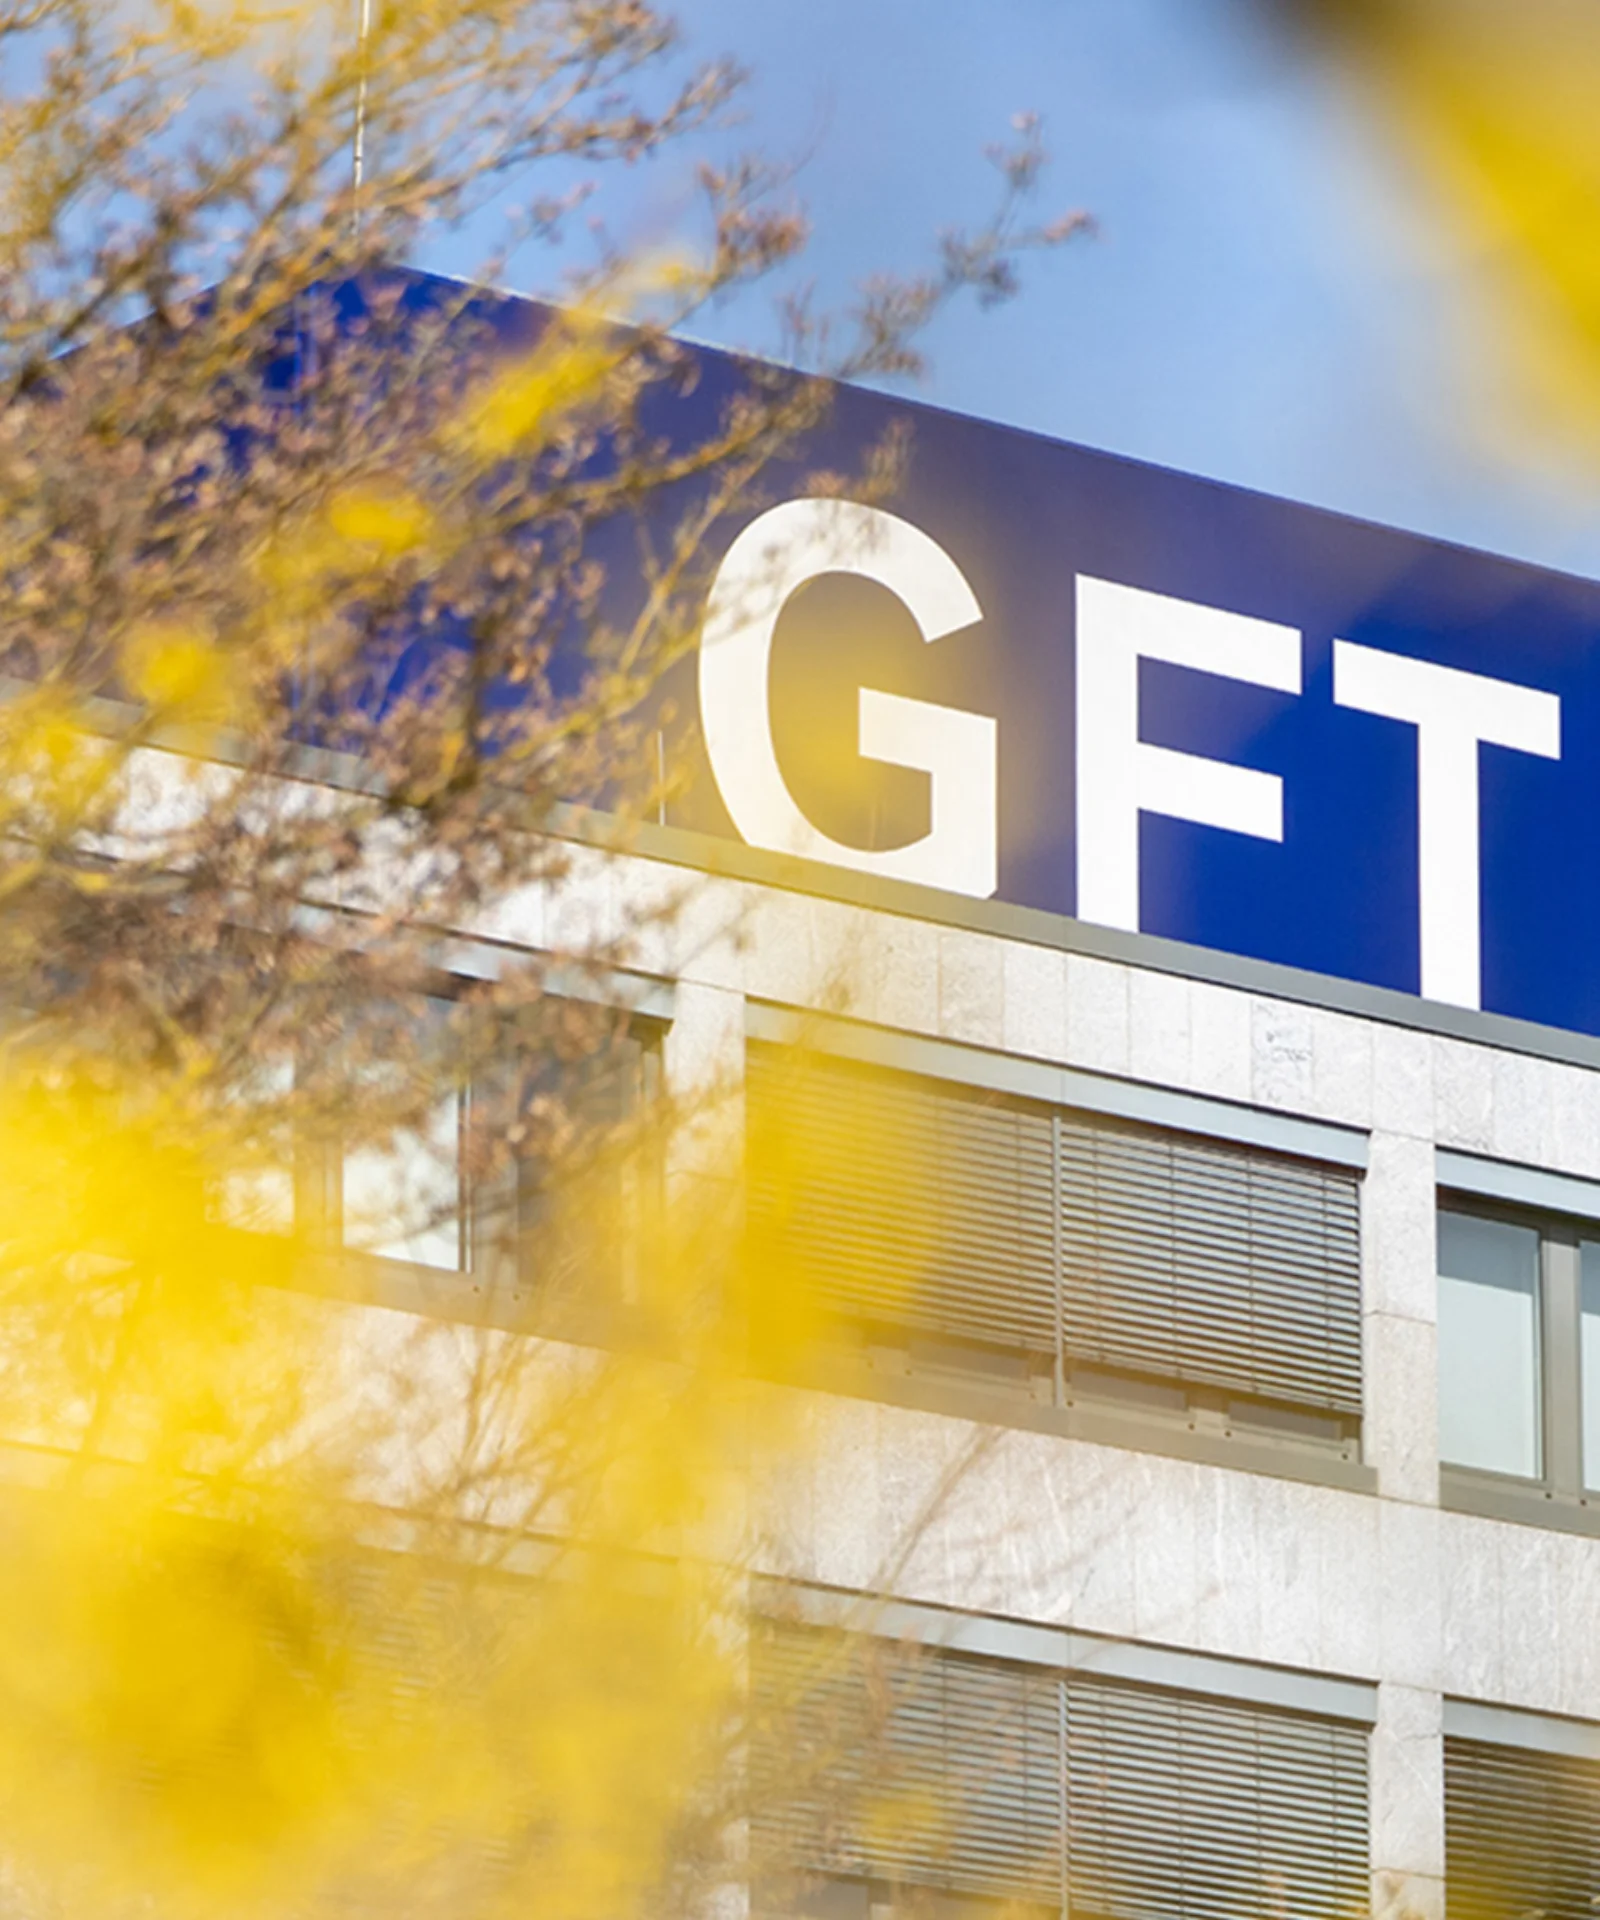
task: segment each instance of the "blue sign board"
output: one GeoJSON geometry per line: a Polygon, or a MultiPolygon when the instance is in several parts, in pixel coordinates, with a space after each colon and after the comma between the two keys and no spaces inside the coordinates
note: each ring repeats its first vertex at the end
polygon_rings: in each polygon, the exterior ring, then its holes
{"type": "Polygon", "coordinates": [[[841,389],[825,430],[786,476],[768,475],[765,502],[730,527],[694,672],[699,778],[674,820],[855,871],[902,879],[1595,1035],[1600,1024],[1600,585],[889,398],[841,389]],[[845,473],[896,423],[911,427],[905,484],[879,505],[802,499],[804,473],[818,464],[845,473]]]}
{"type": "MultiPolygon", "coordinates": [[[[760,476],[760,497],[720,521],[709,558],[718,563],[696,656],[669,688],[679,714],[673,749],[691,775],[668,820],[832,869],[923,884],[962,902],[989,900],[1600,1037],[1600,585],[858,389],[836,388],[824,425],[760,476]],[[904,480],[890,499],[850,499],[850,478],[890,436],[907,439],[904,480]],[[819,469],[840,477],[836,497],[813,498],[819,469]]],[[[650,428],[670,441],[706,433],[747,376],[733,358],[696,347],[696,378],[652,397],[650,428]]],[[[537,342],[550,310],[491,292],[472,294],[469,314],[514,351],[537,342]]],[[[605,594],[627,604],[639,586],[632,526],[613,529],[605,594]]],[[[455,284],[400,273],[406,306],[425,312],[461,302],[455,284]]],[[[343,320],[364,310],[355,283],[334,291],[343,320]]]]}

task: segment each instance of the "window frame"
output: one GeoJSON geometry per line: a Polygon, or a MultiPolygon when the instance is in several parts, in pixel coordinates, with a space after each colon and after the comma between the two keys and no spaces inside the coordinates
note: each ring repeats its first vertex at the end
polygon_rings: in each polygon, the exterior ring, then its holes
{"type": "MultiPolygon", "coordinates": [[[[914,1356],[908,1336],[889,1343],[867,1341],[859,1351],[813,1354],[788,1374],[800,1384],[921,1410],[1366,1492],[1376,1491],[1377,1473],[1363,1458],[1364,1407],[1359,1419],[1263,1405],[1264,1418],[1251,1420],[1248,1396],[1174,1381],[1174,1404],[1163,1406],[1160,1380],[1119,1380],[1081,1361],[1018,1392],[914,1356]]],[[[754,998],[746,1001],[746,1044],[812,1049],[818,1058],[946,1084],[953,1095],[983,1094],[1118,1128],[1150,1129],[1272,1157],[1300,1160],[1350,1173],[1360,1193],[1368,1158],[1368,1134],[1362,1130],[884,1028],[836,1016],[810,1014],[754,998]]]]}
{"type": "MultiPolygon", "coordinates": [[[[472,1080],[457,1089],[457,1169],[460,1264],[451,1268],[345,1245],[342,1218],[343,1148],[332,1142],[316,1158],[322,1162],[319,1176],[329,1209],[320,1226],[345,1270],[356,1278],[362,1297],[374,1304],[428,1316],[521,1330],[536,1321],[543,1332],[587,1344],[601,1344],[608,1314],[586,1312],[581,1302],[540,1303],[539,1274],[531,1267],[524,1211],[528,1196],[524,1185],[525,1161],[517,1158],[497,1198],[475,1190],[462,1165],[460,1147],[472,1122],[473,1104],[486,1098],[481,1080],[472,1080]]],[[[669,1021],[626,1002],[607,998],[603,1003],[628,1016],[628,1035],[639,1043],[643,1060],[641,1107],[659,1095],[663,1084],[663,1049],[669,1021]]],[[[657,1203],[663,1170],[651,1154],[638,1169],[641,1191],[635,1197],[641,1211],[657,1203]]],[[[452,997],[469,982],[455,975],[439,998],[452,997]]]]}
{"type": "Polygon", "coordinates": [[[1581,1248],[1586,1239],[1600,1246],[1600,1217],[1587,1217],[1456,1186],[1442,1167],[1435,1198],[1435,1215],[1451,1212],[1527,1227],[1539,1235],[1537,1325],[1540,1474],[1523,1476],[1438,1459],[1441,1505],[1452,1510],[1600,1536],[1600,1489],[1586,1487],[1583,1457],[1582,1308],[1581,1248]]]}
{"type": "MultiPolygon", "coordinates": [[[[841,1649],[851,1641],[916,1652],[916,1658],[1001,1668],[1056,1691],[1061,1760],[1072,1737],[1068,1718],[1091,1698],[1160,1705],[1254,1716],[1263,1728],[1281,1719],[1344,1735],[1360,1757],[1363,1812],[1356,1841],[1363,1881],[1370,1854],[1371,1760],[1368,1739],[1378,1720],[1378,1686],[1372,1681],[1178,1649],[1068,1628],[767,1576],[754,1579],[749,1592],[750,1626],[837,1636],[841,1649]]],[[[812,1888],[855,1889],[870,1907],[872,1891],[894,1887],[911,1902],[901,1910],[939,1920],[976,1920],[981,1914],[1067,1912],[1066,1888],[1059,1908],[1011,1903],[993,1892],[944,1888],[877,1873],[875,1863],[862,1872],[815,1867],[812,1888]]],[[[1059,1783],[1063,1870],[1071,1857],[1076,1815],[1068,1800],[1069,1784],[1065,1765],[1059,1783]]],[[[1326,1808],[1330,1826],[1340,1822],[1336,1801],[1326,1808]]],[[[1092,1801],[1088,1802],[1092,1836],[1107,1830],[1094,1828],[1092,1801]]],[[[856,1920],[863,1901],[858,1897],[850,1911],[856,1920]]],[[[1137,1767],[1137,1743],[1127,1749],[1137,1767]]]]}
{"type": "MultiPolygon", "coordinates": [[[[475,1101],[485,1098],[481,1077],[456,1088],[458,1264],[450,1268],[344,1242],[345,1143],[335,1138],[313,1139],[302,1131],[286,1145],[293,1231],[301,1231],[317,1253],[320,1285],[357,1304],[383,1307],[431,1318],[516,1330],[528,1329],[538,1287],[525,1258],[520,1164],[498,1203],[510,1208],[510,1233],[485,1231],[486,1205],[465,1175],[460,1152],[475,1101]]],[[[545,978],[545,994],[552,999],[589,1002],[627,1016],[629,1035],[640,1043],[646,1060],[641,1105],[659,1096],[664,1084],[664,1047],[676,1010],[672,982],[613,970],[596,974],[571,967],[554,967],[545,978]]],[[[449,1003],[479,980],[498,978],[506,961],[526,958],[523,949],[509,955],[481,943],[455,940],[418,992],[421,999],[449,1003]]],[[[597,1345],[595,1317],[567,1308],[542,1331],[597,1345]]],[[[644,1170],[640,1207],[655,1205],[663,1170],[652,1155],[644,1170]]],[[[274,1228],[238,1227],[239,1232],[272,1232],[274,1228]]]]}
{"type": "MultiPolygon", "coordinates": [[[[1550,1881],[1582,1859],[1587,1863],[1580,1911],[1592,1911],[1600,1881],[1593,1839],[1593,1808],[1600,1795],[1600,1728],[1589,1722],[1447,1698],[1443,1702],[1445,1881],[1446,1901],[1477,1913],[1525,1911],[1529,1895],[1548,1894],[1550,1881]],[[1507,1884],[1509,1875],[1527,1867],[1532,1854],[1544,1886],[1507,1884]],[[1480,1827],[1471,1818],[1488,1804],[1490,1818],[1480,1827]]],[[[1559,1910],[1543,1904],[1534,1911],[1559,1910]]]]}

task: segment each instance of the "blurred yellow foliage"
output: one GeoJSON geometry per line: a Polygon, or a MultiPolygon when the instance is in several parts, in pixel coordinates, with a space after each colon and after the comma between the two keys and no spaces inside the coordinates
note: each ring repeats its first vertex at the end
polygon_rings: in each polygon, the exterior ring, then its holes
{"type": "Polygon", "coordinates": [[[626,355],[623,343],[605,336],[597,321],[566,315],[532,353],[496,373],[464,408],[455,432],[462,450],[470,457],[485,462],[535,451],[582,406],[600,395],[610,374],[626,355]]]}
{"type": "MultiPolygon", "coordinates": [[[[458,406],[438,322],[392,304],[394,265],[442,221],[522,245],[573,183],[567,161],[625,164],[699,138],[737,85],[727,63],[679,60],[658,8],[577,0],[376,0],[370,10],[278,0],[49,0],[11,10],[0,112],[0,243],[7,265],[6,668],[30,684],[0,706],[4,1009],[0,1045],[0,1902],[39,1915],[538,1914],[551,1920],[701,1919],[738,1880],[744,1583],[754,1562],[756,1466],[786,1468],[804,1424],[750,1364],[792,1365],[821,1325],[782,1237],[742,1239],[736,1133],[703,1109],[659,1121],[670,1208],[620,1210],[603,1176],[630,1141],[576,1140],[546,1222],[572,1258],[577,1331],[555,1314],[548,1243],[512,1250],[510,1284],[359,1254],[344,1238],[351,1160],[428,1126],[442,1088],[471,1087],[449,1182],[459,1222],[482,1060],[435,1055],[380,1101],[358,1042],[373,999],[437,982],[455,930],[495,923],[503,902],[554,902],[578,856],[544,828],[549,801],[631,789],[642,700],[692,626],[705,534],[818,413],[821,392],[758,378],[673,450],[637,444],[604,474],[590,444],[625,445],[639,396],[672,391],[663,333],[792,256],[804,233],[754,161],[702,171],[710,238],[701,268],[678,255],[596,274],[596,293],[458,406]],[[642,513],[661,532],[648,602],[621,637],[597,611],[601,559],[642,513]],[[174,777],[137,725],[107,738],[131,692],[159,719],[240,718],[230,751],[174,777]],[[442,612],[471,631],[412,700],[367,697],[404,636],[405,612],[428,647],[442,612]],[[595,656],[581,696],[541,713],[548,647],[570,635],[595,656]],[[341,792],[312,786],[306,745],[329,736],[371,771],[341,792]],[[692,514],[675,503],[688,457],[706,480],[692,514]],[[501,686],[528,688],[526,708],[487,726],[501,686]],[[526,535],[544,513],[563,533],[549,554],[526,535]]],[[[1049,238],[1012,219],[1024,148],[984,226],[944,242],[935,279],[878,280],[842,352],[809,320],[803,357],[860,371],[905,367],[912,337],[963,286],[991,296],[1002,263],[1049,238]]],[[[558,944],[462,991],[483,1025],[540,1010],[546,982],[620,964],[583,912],[558,944]]],[[[525,1165],[481,1156],[522,1205],[525,1165]]],[[[494,1145],[527,1145],[534,1093],[494,1145]]]]}
{"type": "Polygon", "coordinates": [[[391,557],[414,550],[424,543],[430,531],[431,517],[426,504],[412,495],[369,487],[349,488],[334,496],[328,508],[329,524],[339,539],[374,549],[379,554],[391,557]]]}
{"type": "Polygon", "coordinates": [[[1517,423],[1553,428],[1592,455],[1600,450],[1600,257],[1594,241],[1600,214],[1600,12],[1584,0],[1312,0],[1290,10],[1307,15],[1374,80],[1394,124],[1439,194],[1490,294],[1491,337],[1513,377],[1517,423]]]}
{"type": "Polygon", "coordinates": [[[65,835],[87,822],[109,801],[120,756],[109,742],[96,736],[79,705],[58,688],[42,687],[15,695],[0,708],[0,823],[26,840],[65,835]]]}
{"type": "Polygon", "coordinates": [[[772,1238],[742,1264],[725,1169],[631,1232],[629,1301],[608,1290],[618,1218],[605,1163],[639,1143],[588,1141],[565,1195],[562,1245],[581,1249],[579,1288],[617,1316],[600,1347],[572,1347],[532,1332],[382,1311],[350,1299],[338,1257],[299,1233],[241,1230],[226,1194],[270,1166],[282,1133],[270,1113],[210,1104],[194,1075],[134,1082],[88,1059],[69,1070],[57,1052],[46,1067],[15,1056],[0,1079],[0,1150],[9,1192],[0,1232],[0,1868],[84,1912],[308,1914],[354,1901],[405,1914],[536,1912],[566,1920],[658,1913],[676,1872],[711,1876],[735,1829],[752,1463],[794,1455],[793,1403],[751,1377],[751,1342],[793,1360],[823,1327],[772,1238]]]}
{"type": "Polygon", "coordinates": [[[126,642],[121,660],[128,691],[159,716],[220,720],[231,708],[233,689],[225,658],[209,637],[187,625],[155,624],[140,627],[126,642]]]}
{"type": "Polygon", "coordinates": [[[621,264],[587,300],[565,308],[550,324],[535,349],[495,373],[466,405],[454,429],[458,450],[474,461],[490,461],[534,453],[586,405],[601,399],[613,374],[630,361],[637,348],[625,330],[631,316],[641,316],[655,300],[684,301],[706,285],[708,272],[680,250],[662,249],[621,264]]]}
{"type": "Polygon", "coordinates": [[[410,561],[426,548],[435,529],[426,504],[407,494],[363,486],[340,491],[321,508],[285,520],[254,556],[252,570],[259,593],[257,607],[266,653],[281,660],[301,658],[308,629],[348,607],[348,592],[399,563],[410,561]]]}

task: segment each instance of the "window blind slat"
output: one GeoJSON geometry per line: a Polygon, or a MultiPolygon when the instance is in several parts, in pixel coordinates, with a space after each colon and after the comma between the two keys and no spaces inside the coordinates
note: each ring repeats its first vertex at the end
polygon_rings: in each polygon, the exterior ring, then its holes
{"type": "Polygon", "coordinates": [[[752,1218],[781,1228],[826,1305],[844,1317],[1053,1357],[1058,1343],[1071,1361],[1358,1417],[1361,1401],[1358,1192],[1352,1171],[1077,1113],[1057,1113],[840,1061],[792,1060],[758,1044],[749,1050],[747,1093],[752,1137],[767,1144],[752,1157],[752,1218]]]}
{"type": "Polygon", "coordinates": [[[1600,1901],[1600,1762],[1447,1737],[1445,1744],[1446,1832],[1446,1890],[1451,1920],[1505,1920],[1538,1913],[1542,1920],[1591,1920],[1600,1901]]]}
{"type": "Polygon", "coordinates": [[[1359,1912],[1367,1905],[1368,1847],[1364,1739],[1359,1729],[1287,1713],[1071,1677],[1066,1681],[1070,1881],[1073,1912],[1132,1920],[1233,1920],[1246,1915],[1329,1915],[1359,1912]]]}
{"type": "Polygon", "coordinates": [[[792,1870],[863,1876],[1054,1906],[1060,1893],[1060,1739],[1056,1683],[1043,1671],[959,1657],[921,1657],[892,1643],[847,1638],[816,1629],[757,1623],[751,1650],[756,1721],[768,1737],[755,1743],[753,1836],[760,1854],[792,1870]]]}
{"type": "Polygon", "coordinates": [[[1360,1728],[1299,1714],[1028,1668],[966,1654],[924,1651],[816,1628],[760,1621],[751,1644],[756,1721],[753,1839],[764,1871],[855,1878],[1069,1910],[1103,1920],[1330,1920],[1366,1909],[1369,1856],[1365,1736],[1360,1728]]]}
{"type": "Polygon", "coordinates": [[[750,1049],[746,1098],[753,1140],[751,1207],[757,1221],[781,1220],[790,1251],[805,1268],[825,1305],[841,1315],[1049,1356],[1055,1349],[1050,1122],[1038,1112],[953,1097],[927,1084],[832,1064],[795,1066],[767,1049],[750,1049]]]}
{"type": "Polygon", "coordinates": [[[1061,1122],[1061,1192],[1066,1350],[1076,1359],[1355,1415],[1360,1409],[1359,1239],[1355,1179],[1347,1170],[1271,1158],[1239,1148],[1065,1116],[1061,1122]]]}

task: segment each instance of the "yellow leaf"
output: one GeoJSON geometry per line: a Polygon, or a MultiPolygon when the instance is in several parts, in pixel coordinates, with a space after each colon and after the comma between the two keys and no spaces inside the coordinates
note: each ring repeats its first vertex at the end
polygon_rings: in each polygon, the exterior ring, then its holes
{"type": "Polygon", "coordinates": [[[328,507],[329,526],[341,540],[375,549],[385,556],[397,556],[414,550],[427,540],[432,518],[425,504],[413,495],[370,487],[351,487],[336,494],[328,507]]]}
{"type": "Polygon", "coordinates": [[[138,629],[123,650],[123,673],[130,693],[159,713],[181,710],[215,712],[227,705],[229,688],[226,666],[217,648],[195,629],[178,625],[150,625],[138,629]]]}
{"type": "MultiPolygon", "coordinates": [[[[1524,426],[1531,417],[1596,450],[1600,445],[1600,260],[1592,243],[1600,202],[1600,14],[1587,0],[1520,0],[1516,7],[1479,0],[1313,0],[1305,10],[1337,46],[1354,55],[1436,194],[1486,302],[1487,338],[1501,372],[1511,375],[1511,401],[1524,426]]],[[[1492,398],[1494,381],[1477,398],[1492,398]]]]}
{"type": "Polygon", "coordinates": [[[478,393],[462,424],[462,437],[469,452],[480,458],[495,459],[532,451],[580,406],[598,394],[621,355],[617,345],[597,337],[564,337],[543,345],[528,358],[500,372],[478,393]]]}

